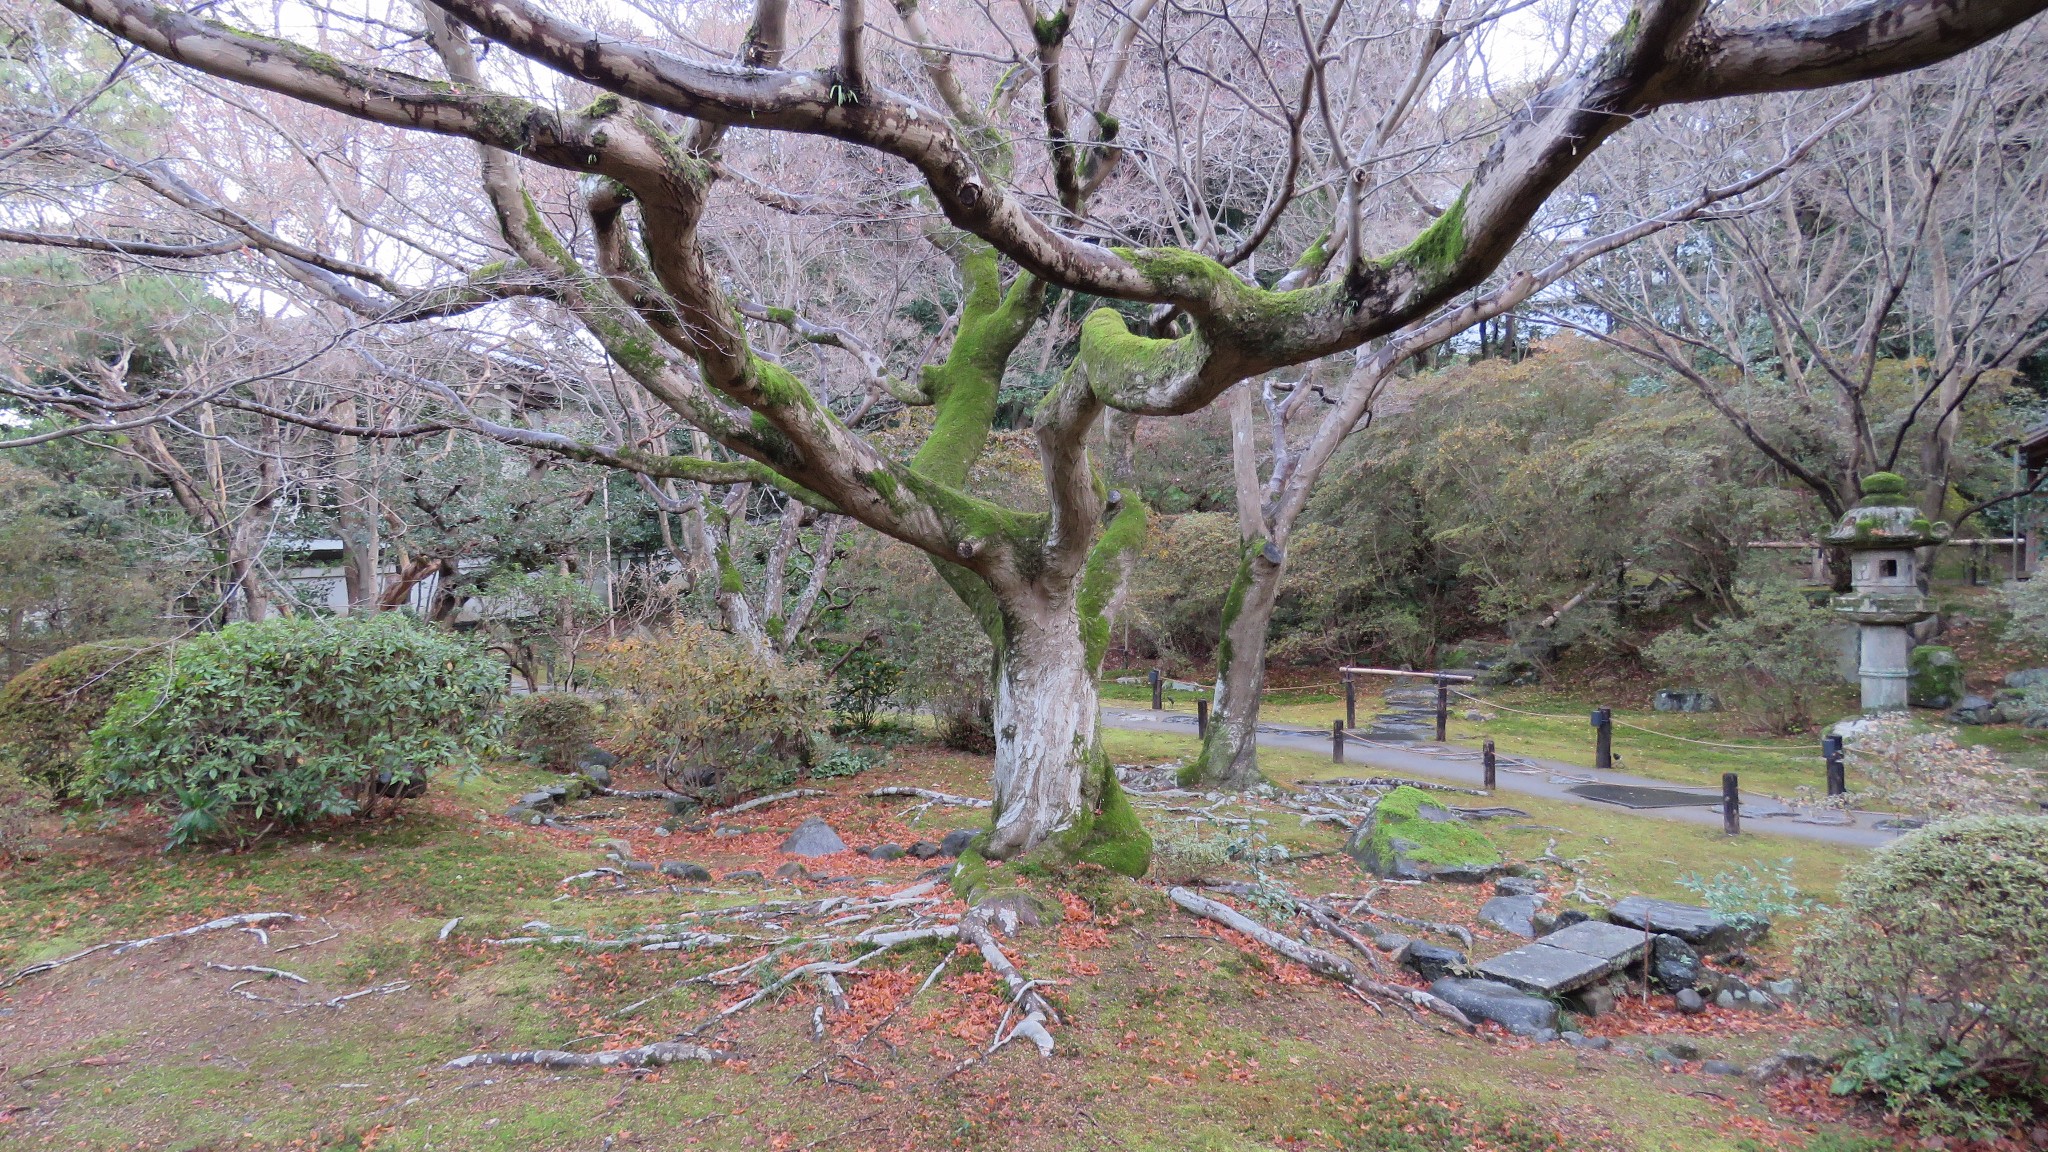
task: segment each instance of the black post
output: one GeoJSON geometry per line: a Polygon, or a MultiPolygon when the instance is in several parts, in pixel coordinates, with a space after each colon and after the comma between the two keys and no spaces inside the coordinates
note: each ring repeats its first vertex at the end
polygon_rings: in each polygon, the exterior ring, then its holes
{"type": "Polygon", "coordinates": [[[1197,699],[1197,719],[1198,737],[1206,738],[1210,705],[1208,699],[1197,699]]]}
{"type": "Polygon", "coordinates": [[[1490,792],[1496,789],[1497,769],[1495,745],[1493,738],[1486,738],[1482,744],[1483,787],[1490,792]]]}
{"type": "Polygon", "coordinates": [[[1610,708],[1594,708],[1591,713],[1591,723],[1596,733],[1595,766],[1597,770],[1608,771],[1612,770],[1612,720],[1610,708]]]}
{"type": "Polygon", "coordinates": [[[1342,677],[1343,681],[1345,704],[1345,722],[1347,728],[1356,728],[1356,688],[1353,673],[1345,672],[1342,677]]]}
{"type": "Polygon", "coordinates": [[[1827,795],[1832,796],[1845,794],[1846,788],[1843,739],[1840,735],[1823,736],[1822,749],[1826,764],[1826,781],[1827,795]]]}
{"type": "Polygon", "coordinates": [[[1148,671],[1148,677],[1152,693],[1152,710],[1158,711],[1163,709],[1163,690],[1161,672],[1155,668],[1148,671]]]}
{"type": "Polygon", "coordinates": [[[1345,738],[1343,721],[1333,719],[1332,726],[1332,762],[1338,764],[1344,763],[1344,742],[1345,738]]]}
{"type": "Polygon", "coordinates": [[[1723,800],[1724,832],[1729,835],[1737,835],[1740,831],[1740,814],[1738,776],[1734,773],[1724,773],[1722,780],[1723,800]]]}
{"type": "Polygon", "coordinates": [[[1440,743],[1447,739],[1447,728],[1449,689],[1449,681],[1441,676],[1435,680],[1436,692],[1435,740],[1440,743]]]}

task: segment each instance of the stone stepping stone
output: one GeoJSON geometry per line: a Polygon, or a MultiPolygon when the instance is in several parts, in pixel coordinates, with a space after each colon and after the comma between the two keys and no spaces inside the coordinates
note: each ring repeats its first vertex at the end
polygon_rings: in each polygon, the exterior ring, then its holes
{"type": "Polygon", "coordinates": [[[1487,900],[1479,911],[1479,919],[1510,933],[1532,939],[1538,935],[1533,921],[1545,898],[1539,894],[1497,896],[1487,900]]]}
{"type": "Polygon", "coordinates": [[[1562,995],[1585,986],[1641,958],[1645,944],[1642,933],[1596,921],[1586,921],[1554,932],[1540,941],[1487,960],[1476,966],[1481,974],[1514,987],[1546,996],[1562,995]]]}
{"type": "Polygon", "coordinates": [[[1613,923],[1636,929],[1672,935],[1696,947],[1708,951],[1716,951],[1743,943],[1746,934],[1742,929],[1705,908],[1633,895],[1622,900],[1608,910],[1613,923]]]}

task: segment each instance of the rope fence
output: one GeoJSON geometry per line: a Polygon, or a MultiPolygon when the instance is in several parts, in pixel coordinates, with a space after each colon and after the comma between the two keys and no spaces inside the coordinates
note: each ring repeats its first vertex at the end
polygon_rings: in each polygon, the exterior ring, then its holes
{"type": "MultiPolygon", "coordinates": [[[[1813,753],[1768,746],[1723,743],[1684,737],[1610,717],[1609,722],[1615,726],[1673,741],[1713,748],[1803,758],[1810,758],[1813,753]]],[[[1534,718],[1580,723],[1583,719],[1577,715],[1537,713],[1515,708],[1454,689],[1449,690],[1455,695],[1483,706],[1534,718]]]]}

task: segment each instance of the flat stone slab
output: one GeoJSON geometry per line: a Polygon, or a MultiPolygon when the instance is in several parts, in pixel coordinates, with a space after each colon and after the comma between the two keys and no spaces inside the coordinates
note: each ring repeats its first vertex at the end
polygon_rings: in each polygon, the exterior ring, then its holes
{"type": "Polygon", "coordinates": [[[1596,921],[1587,921],[1559,930],[1537,942],[1479,963],[1478,972],[1512,986],[1546,995],[1559,995],[1579,989],[1629,964],[1641,956],[1644,946],[1643,933],[1596,921]]]}
{"type": "Polygon", "coordinates": [[[1643,933],[1605,922],[1589,920],[1567,926],[1544,937],[1541,942],[1547,946],[1565,949],[1604,959],[1618,966],[1632,962],[1641,956],[1645,945],[1643,933]]]}
{"type": "Polygon", "coordinates": [[[1536,943],[1492,958],[1476,965],[1478,972],[1497,981],[1522,989],[1547,995],[1562,994],[1584,986],[1606,975],[1614,969],[1614,965],[1600,958],[1571,950],[1552,947],[1545,943],[1536,943]]]}
{"type": "Polygon", "coordinates": [[[1614,923],[1637,929],[1673,935],[1697,947],[1712,949],[1730,946],[1740,941],[1743,931],[1706,908],[1637,896],[1623,899],[1612,907],[1609,914],[1614,923]]]}

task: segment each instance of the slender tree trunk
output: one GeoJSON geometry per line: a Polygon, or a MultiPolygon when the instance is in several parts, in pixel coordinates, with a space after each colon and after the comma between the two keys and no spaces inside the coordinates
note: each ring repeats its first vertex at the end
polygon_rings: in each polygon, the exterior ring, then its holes
{"type": "Polygon", "coordinates": [[[1269,541],[1250,541],[1245,547],[1225,604],[1217,652],[1217,669],[1210,724],[1198,758],[1183,769],[1183,782],[1237,791],[1259,783],[1256,733],[1265,680],[1267,640],[1285,567],[1283,548],[1269,541]]]}

